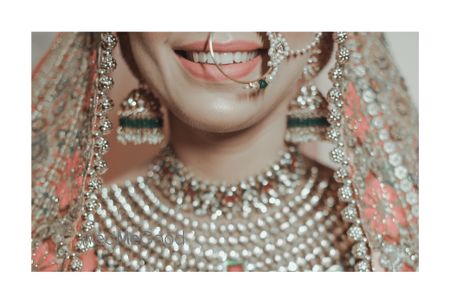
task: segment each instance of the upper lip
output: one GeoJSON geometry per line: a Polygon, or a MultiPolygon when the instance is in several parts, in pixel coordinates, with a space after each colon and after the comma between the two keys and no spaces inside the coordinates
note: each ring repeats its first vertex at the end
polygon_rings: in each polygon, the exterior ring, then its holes
{"type": "MultiPolygon", "coordinates": [[[[248,51],[254,51],[262,48],[261,44],[253,41],[241,40],[235,40],[227,42],[223,42],[213,41],[213,50],[219,52],[227,52],[248,51]]],[[[191,51],[196,51],[200,52],[209,50],[209,41],[196,41],[188,43],[176,48],[176,50],[191,51]]]]}

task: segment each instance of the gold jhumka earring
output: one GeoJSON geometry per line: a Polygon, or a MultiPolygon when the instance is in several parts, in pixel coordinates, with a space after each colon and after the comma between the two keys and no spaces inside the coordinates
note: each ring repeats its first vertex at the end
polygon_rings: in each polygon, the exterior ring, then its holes
{"type": "Polygon", "coordinates": [[[124,144],[132,143],[133,144],[159,144],[164,140],[163,127],[163,116],[160,109],[160,105],[158,101],[151,93],[145,85],[140,85],[138,88],[131,91],[127,98],[121,103],[121,110],[119,113],[119,126],[117,130],[117,137],[120,142],[124,144]]]}
{"type": "Polygon", "coordinates": [[[326,100],[312,80],[319,72],[321,67],[320,57],[323,51],[318,46],[320,42],[313,48],[312,47],[306,66],[304,67],[301,80],[304,84],[300,87],[299,94],[296,98],[290,101],[288,110],[287,121],[287,130],[285,136],[285,141],[291,143],[297,143],[322,140],[326,139],[326,132],[330,124],[329,123],[327,117],[328,112],[327,107],[326,100]]]}

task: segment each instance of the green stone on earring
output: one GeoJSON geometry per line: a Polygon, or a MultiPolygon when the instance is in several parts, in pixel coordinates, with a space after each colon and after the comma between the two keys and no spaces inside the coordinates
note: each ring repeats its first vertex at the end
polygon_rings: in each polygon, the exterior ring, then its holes
{"type": "Polygon", "coordinates": [[[128,117],[121,117],[119,120],[119,124],[121,127],[128,128],[141,129],[145,129],[162,128],[163,126],[163,119],[159,118],[139,118],[135,119],[128,117]]]}
{"type": "Polygon", "coordinates": [[[259,83],[259,87],[262,89],[266,88],[268,85],[268,83],[263,79],[261,79],[257,82],[259,83]]]}
{"type": "Polygon", "coordinates": [[[288,117],[287,123],[287,127],[290,128],[314,127],[326,127],[330,126],[330,125],[326,117],[305,118],[293,117],[288,117]]]}

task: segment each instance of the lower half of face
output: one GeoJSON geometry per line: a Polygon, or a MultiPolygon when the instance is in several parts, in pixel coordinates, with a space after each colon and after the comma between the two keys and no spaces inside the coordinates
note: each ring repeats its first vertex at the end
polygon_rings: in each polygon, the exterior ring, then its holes
{"type": "MultiPolygon", "coordinates": [[[[250,127],[265,118],[279,106],[287,106],[289,99],[295,96],[307,57],[289,58],[282,63],[274,80],[264,89],[254,90],[244,89],[242,85],[228,79],[219,71],[208,51],[208,33],[183,33],[130,33],[129,39],[134,60],[143,79],[166,108],[180,120],[186,124],[207,132],[229,132],[241,130],[250,127]]],[[[266,72],[267,66],[269,43],[263,33],[215,33],[213,43],[216,62],[228,76],[241,81],[255,80],[266,72]]],[[[301,49],[313,39],[314,33],[285,33],[285,37],[292,49],[301,49]]]]}

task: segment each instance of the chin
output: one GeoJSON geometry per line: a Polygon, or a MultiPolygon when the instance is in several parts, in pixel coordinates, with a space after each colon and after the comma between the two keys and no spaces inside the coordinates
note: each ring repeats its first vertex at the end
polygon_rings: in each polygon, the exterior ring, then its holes
{"type": "Polygon", "coordinates": [[[171,107],[171,112],[175,115],[184,123],[202,131],[216,133],[226,133],[238,131],[245,129],[256,123],[264,114],[261,108],[253,103],[253,104],[235,101],[225,100],[197,100],[197,102],[181,102],[180,106],[171,107]]]}

